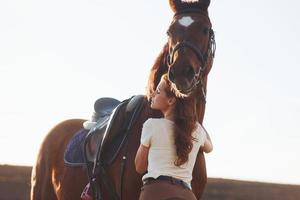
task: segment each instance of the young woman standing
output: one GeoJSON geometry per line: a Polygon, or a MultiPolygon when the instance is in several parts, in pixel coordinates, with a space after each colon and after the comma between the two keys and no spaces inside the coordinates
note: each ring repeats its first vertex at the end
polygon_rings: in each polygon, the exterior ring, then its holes
{"type": "Polygon", "coordinates": [[[192,172],[200,146],[202,146],[204,152],[208,153],[214,149],[207,131],[198,123],[195,106],[195,100],[192,98],[177,98],[171,89],[171,84],[168,79],[167,75],[163,75],[159,84],[151,99],[151,108],[160,110],[165,117],[156,119],[151,118],[146,121],[143,126],[141,138],[141,143],[136,156],[135,163],[137,172],[143,174],[147,172],[143,177],[143,185],[139,200],[168,200],[174,199],[197,200],[191,189],[192,172]]]}

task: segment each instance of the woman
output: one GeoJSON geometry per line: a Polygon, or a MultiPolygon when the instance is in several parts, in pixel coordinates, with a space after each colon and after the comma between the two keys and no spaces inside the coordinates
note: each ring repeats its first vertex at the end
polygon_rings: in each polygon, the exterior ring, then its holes
{"type": "Polygon", "coordinates": [[[138,173],[143,174],[147,171],[143,178],[143,185],[140,196],[140,200],[176,199],[197,200],[191,189],[192,172],[200,146],[202,146],[204,152],[209,153],[213,148],[210,138],[206,131],[198,122],[195,107],[196,103],[194,98],[176,98],[175,94],[171,91],[171,85],[166,74],[162,78],[156,90],[152,96],[151,104],[151,108],[160,110],[163,114],[164,118],[155,119],[151,118],[146,121],[143,126],[141,140],[141,144],[137,152],[135,160],[136,169],[138,173]]]}

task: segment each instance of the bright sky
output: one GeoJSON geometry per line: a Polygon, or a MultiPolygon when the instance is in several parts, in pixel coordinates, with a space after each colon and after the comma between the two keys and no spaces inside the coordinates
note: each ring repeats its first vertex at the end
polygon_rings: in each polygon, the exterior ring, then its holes
{"type": "MultiPolygon", "coordinates": [[[[0,0],[0,122],[0,164],[33,165],[40,145],[48,130],[61,121],[72,118],[88,118],[92,115],[94,101],[100,97],[110,96],[121,100],[136,94],[144,94],[149,70],[166,40],[166,31],[172,17],[172,13],[167,1],[132,0],[128,1],[77,0],[0,0]]],[[[204,123],[214,142],[215,150],[206,156],[208,176],[226,178],[283,183],[300,184],[300,128],[299,124],[300,114],[299,44],[300,26],[299,0],[267,0],[239,1],[229,0],[223,1],[212,0],[209,10],[216,36],[217,50],[213,68],[209,75],[207,105],[204,123]]]]}

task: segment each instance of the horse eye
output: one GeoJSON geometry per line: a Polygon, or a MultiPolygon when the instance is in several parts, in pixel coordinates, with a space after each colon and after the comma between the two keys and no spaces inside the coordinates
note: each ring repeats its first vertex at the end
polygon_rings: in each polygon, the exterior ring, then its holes
{"type": "Polygon", "coordinates": [[[203,34],[207,35],[209,32],[209,28],[207,27],[203,29],[203,34]]]}

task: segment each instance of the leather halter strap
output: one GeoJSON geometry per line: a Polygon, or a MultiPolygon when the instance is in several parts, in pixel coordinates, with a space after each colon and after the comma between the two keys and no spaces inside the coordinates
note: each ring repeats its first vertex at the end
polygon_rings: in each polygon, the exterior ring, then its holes
{"type": "Polygon", "coordinates": [[[199,59],[201,63],[204,67],[201,67],[200,65],[199,71],[196,75],[196,76],[200,74],[201,71],[204,71],[206,63],[207,58],[207,54],[205,55],[203,55],[203,54],[199,48],[198,48],[193,44],[187,41],[183,41],[183,42],[178,43],[172,50],[169,54],[168,64],[171,65],[174,61],[174,55],[176,52],[177,51],[182,48],[188,48],[192,50],[196,55],[198,59],[199,59]]]}
{"type": "Polygon", "coordinates": [[[181,48],[182,48],[186,47],[191,49],[196,55],[197,57],[201,62],[201,64],[204,64],[204,57],[202,53],[199,48],[198,48],[193,44],[187,41],[183,41],[183,42],[178,43],[170,53],[170,58],[169,62],[171,62],[168,64],[172,64],[174,59],[174,56],[175,52],[181,48]]]}

